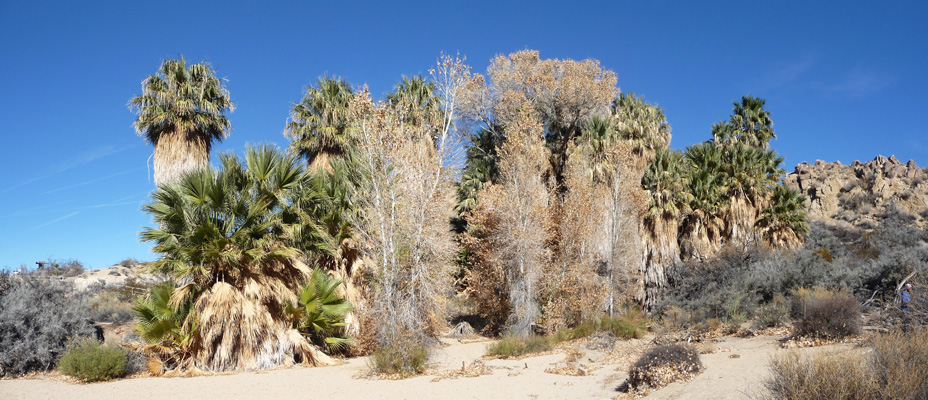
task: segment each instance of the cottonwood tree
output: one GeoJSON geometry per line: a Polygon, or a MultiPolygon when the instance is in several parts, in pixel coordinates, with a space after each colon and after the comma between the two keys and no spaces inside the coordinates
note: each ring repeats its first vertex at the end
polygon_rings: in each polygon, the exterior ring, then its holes
{"type": "Polygon", "coordinates": [[[501,104],[520,104],[518,116],[509,120],[504,129],[507,138],[500,151],[499,182],[488,186],[478,194],[479,212],[490,214],[495,222],[492,230],[486,233],[490,254],[489,261],[498,268],[508,290],[508,304],[509,312],[507,328],[510,333],[518,335],[528,335],[539,314],[538,295],[538,280],[550,256],[544,245],[548,235],[548,215],[549,199],[548,190],[541,177],[547,168],[547,151],[543,143],[543,128],[531,106],[531,102],[519,93],[510,92],[501,104]]]}
{"type": "Polygon", "coordinates": [[[362,181],[354,194],[359,208],[355,224],[362,240],[365,253],[375,264],[375,287],[371,307],[378,322],[377,340],[382,347],[410,339],[421,342],[431,334],[442,317],[442,301],[449,287],[449,268],[455,249],[448,222],[452,215],[454,202],[453,175],[459,138],[452,122],[456,117],[460,87],[468,77],[469,71],[462,59],[443,55],[431,75],[435,78],[434,94],[439,100],[440,107],[418,107],[416,102],[408,102],[415,96],[397,96],[390,102],[374,102],[365,87],[350,102],[349,109],[358,144],[358,158],[362,181]],[[410,119],[410,109],[419,114],[410,119]]]}

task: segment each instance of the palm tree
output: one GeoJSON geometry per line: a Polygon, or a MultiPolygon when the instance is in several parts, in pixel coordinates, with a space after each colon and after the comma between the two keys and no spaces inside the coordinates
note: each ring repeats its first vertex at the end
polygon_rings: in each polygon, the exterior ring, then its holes
{"type": "MultiPolygon", "coordinates": [[[[473,209],[477,204],[477,193],[488,183],[496,182],[499,175],[498,165],[499,161],[498,149],[502,146],[504,140],[503,136],[489,129],[480,129],[469,137],[470,145],[467,147],[465,165],[458,188],[457,203],[455,207],[460,216],[473,209]]],[[[502,128],[495,131],[501,132],[502,128]]]]}
{"type": "Polygon", "coordinates": [[[128,106],[139,114],[133,125],[139,135],[155,147],[154,158],[154,179],[157,186],[174,182],[185,172],[200,168],[208,164],[210,151],[214,141],[220,141],[229,135],[231,128],[225,112],[234,110],[234,105],[229,98],[229,93],[224,84],[225,80],[217,77],[209,64],[203,62],[187,66],[185,58],[164,60],[157,73],[146,78],[142,83],[142,94],[131,99],[128,106]]]}
{"type": "Polygon", "coordinates": [[[783,246],[792,247],[800,245],[803,240],[802,234],[808,232],[808,224],[806,220],[806,208],[805,197],[798,191],[779,184],[773,190],[770,202],[770,206],[762,210],[761,217],[756,224],[761,228],[763,237],[770,245],[779,247],[783,246]]]}
{"type": "Polygon", "coordinates": [[[164,186],[154,193],[152,202],[143,208],[153,216],[158,228],[145,228],[141,234],[142,240],[154,242],[153,250],[162,254],[152,265],[153,270],[169,274],[185,284],[172,292],[171,303],[175,308],[187,300],[192,303],[186,323],[196,321],[189,344],[190,359],[184,366],[213,371],[269,368],[293,362],[325,363],[330,360],[293,328],[285,305],[296,303],[300,282],[311,279],[311,270],[299,260],[308,253],[328,251],[324,234],[308,212],[321,196],[311,194],[305,167],[294,158],[269,147],[247,149],[244,164],[232,154],[221,155],[222,170],[207,168],[184,175],[177,185],[164,186]]]}
{"type": "Polygon", "coordinates": [[[148,344],[141,347],[142,351],[150,357],[149,368],[151,372],[158,374],[175,368],[189,359],[190,355],[189,351],[192,334],[195,329],[195,321],[187,318],[192,304],[189,300],[177,306],[172,305],[170,301],[176,286],[173,282],[168,281],[156,285],[151,288],[147,296],[138,298],[132,308],[135,314],[137,322],[137,332],[148,344]]]}
{"type": "Polygon", "coordinates": [[[669,270],[680,261],[680,252],[678,239],[680,218],[687,211],[692,198],[686,187],[690,164],[683,154],[666,148],[661,148],[656,151],[653,159],[642,177],[642,184],[648,203],[642,223],[645,234],[645,257],[642,274],[645,286],[637,299],[648,308],[655,306],[662,288],[666,285],[666,277],[669,270]]]}
{"type": "Polygon", "coordinates": [[[612,107],[616,123],[616,128],[621,137],[632,142],[635,153],[639,155],[651,155],[657,149],[667,147],[671,139],[670,128],[662,109],[656,105],[647,103],[643,99],[632,94],[621,93],[615,100],[612,107]]]}
{"type": "Polygon", "coordinates": [[[318,79],[315,87],[309,87],[300,103],[294,104],[284,134],[291,140],[290,149],[305,159],[313,170],[320,168],[330,168],[329,163],[330,158],[345,155],[352,147],[349,132],[348,106],[353,94],[350,85],[343,79],[324,76],[318,79]]]}
{"type": "Polygon", "coordinates": [[[729,121],[716,123],[712,128],[713,139],[716,144],[725,146],[737,143],[742,143],[747,146],[761,148],[768,148],[769,140],[776,137],[769,111],[764,109],[765,103],[764,99],[747,96],[743,96],[740,103],[733,101],[734,109],[729,121]]]}
{"type": "Polygon", "coordinates": [[[435,82],[428,82],[421,74],[412,77],[402,76],[402,81],[396,85],[394,91],[386,94],[386,99],[402,110],[402,114],[407,122],[414,124],[421,124],[428,121],[423,120],[428,116],[440,116],[439,111],[441,104],[441,99],[435,94],[436,86],[435,82]]]}
{"type": "Polygon", "coordinates": [[[310,280],[303,285],[299,293],[299,299],[295,306],[288,304],[286,310],[293,320],[293,328],[299,330],[316,345],[331,350],[341,349],[353,343],[351,339],[345,336],[344,330],[346,317],[353,309],[352,304],[337,293],[337,289],[342,282],[338,279],[330,278],[325,271],[313,268],[310,280]]]}
{"type": "Polygon", "coordinates": [[[726,192],[728,183],[723,171],[724,153],[721,148],[711,143],[701,143],[687,148],[684,154],[692,167],[686,181],[689,195],[689,211],[684,217],[682,223],[681,246],[681,252],[687,256],[701,259],[712,255],[720,247],[724,225],[720,216],[722,208],[727,204],[726,192]]]}

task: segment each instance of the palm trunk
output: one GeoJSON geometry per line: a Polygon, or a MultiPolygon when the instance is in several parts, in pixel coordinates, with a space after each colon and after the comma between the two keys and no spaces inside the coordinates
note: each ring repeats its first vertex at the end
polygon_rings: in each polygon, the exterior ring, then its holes
{"type": "Polygon", "coordinates": [[[160,136],[155,146],[154,161],[154,178],[156,186],[160,186],[176,182],[185,172],[193,171],[208,165],[210,146],[208,140],[202,138],[195,135],[188,135],[183,131],[178,130],[171,132],[166,132],[160,136]]]}

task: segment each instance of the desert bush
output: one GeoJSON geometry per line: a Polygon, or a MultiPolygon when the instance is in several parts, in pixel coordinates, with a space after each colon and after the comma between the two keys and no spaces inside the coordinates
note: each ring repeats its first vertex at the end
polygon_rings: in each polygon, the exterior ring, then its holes
{"type": "Polygon", "coordinates": [[[632,389],[639,390],[647,388],[659,388],[675,381],[688,379],[701,371],[702,364],[699,358],[699,353],[695,348],[685,345],[676,344],[660,346],[653,348],[648,351],[634,363],[629,372],[628,384],[632,389]]]}
{"type": "Polygon", "coordinates": [[[54,276],[71,277],[77,276],[83,273],[85,269],[82,263],[76,259],[60,260],[56,260],[48,259],[44,267],[33,272],[42,275],[54,276]]]}
{"type": "Polygon", "coordinates": [[[613,317],[605,316],[588,320],[572,328],[564,329],[557,332],[551,338],[555,343],[570,340],[584,338],[599,332],[607,332],[612,334],[616,337],[622,339],[640,338],[647,329],[648,321],[637,308],[629,308],[625,315],[613,317]]]}
{"type": "Polygon", "coordinates": [[[860,330],[861,307],[855,297],[844,291],[819,291],[810,298],[806,304],[803,317],[797,321],[795,335],[802,336],[832,338],[841,338],[858,334],[860,330]]]}
{"type": "Polygon", "coordinates": [[[378,373],[404,376],[410,376],[421,374],[426,368],[426,364],[429,352],[427,348],[411,341],[406,341],[393,344],[389,346],[382,346],[376,349],[370,356],[369,366],[371,370],[378,373]]]}
{"type": "Polygon", "coordinates": [[[789,321],[790,313],[790,304],[783,295],[779,295],[774,297],[771,301],[765,304],[758,310],[755,321],[757,326],[760,328],[775,327],[781,326],[789,321]]]}
{"type": "Polygon", "coordinates": [[[85,382],[94,382],[115,379],[125,376],[129,372],[127,351],[119,347],[110,345],[102,345],[94,340],[84,340],[71,347],[61,358],[58,365],[62,373],[79,379],[85,382]]]}
{"type": "Polygon", "coordinates": [[[928,331],[921,330],[907,333],[898,332],[877,336],[871,341],[872,352],[861,351],[857,349],[814,353],[803,356],[796,352],[789,352],[775,357],[771,364],[772,374],[765,384],[773,399],[928,399],[928,343],[928,331]]]}
{"type": "Polygon", "coordinates": [[[66,349],[69,340],[92,335],[95,333],[83,295],[74,292],[69,283],[37,276],[23,275],[12,279],[10,288],[0,295],[0,375],[11,376],[38,370],[47,370],[53,367],[60,356],[66,349]]]}
{"type": "Polygon", "coordinates": [[[794,351],[776,356],[771,363],[771,377],[764,383],[772,399],[796,400],[867,399],[880,399],[876,394],[878,387],[860,352],[852,351],[824,352],[803,356],[794,351]]]}
{"type": "Polygon", "coordinates": [[[503,358],[512,358],[534,353],[538,353],[547,351],[553,349],[553,339],[543,336],[523,336],[507,335],[500,340],[492,344],[487,346],[486,354],[489,356],[503,358]]]}
{"type": "Polygon", "coordinates": [[[131,321],[134,316],[131,303],[120,299],[117,294],[110,290],[103,290],[92,296],[89,300],[90,317],[96,322],[108,322],[118,324],[122,324],[131,321]]]}
{"type": "Polygon", "coordinates": [[[130,302],[135,301],[140,296],[147,294],[153,285],[153,284],[140,279],[135,276],[131,276],[126,278],[122,285],[118,285],[111,289],[118,297],[119,301],[130,302]]]}
{"type": "Polygon", "coordinates": [[[140,262],[136,259],[131,257],[127,257],[117,264],[123,267],[130,268],[136,265],[140,264],[140,262]]]}
{"type": "Polygon", "coordinates": [[[874,373],[881,386],[883,398],[906,399],[928,399],[928,330],[921,329],[905,333],[898,332],[879,336],[873,340],[873,351],[870,362],[874,373]]]}

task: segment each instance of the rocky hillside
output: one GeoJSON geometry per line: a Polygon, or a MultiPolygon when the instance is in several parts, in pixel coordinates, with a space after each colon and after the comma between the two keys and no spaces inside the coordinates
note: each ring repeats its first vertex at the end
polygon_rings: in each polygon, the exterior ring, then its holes
{"type": "Polygon", "coordinates": [[[863,163],[856,161],[847,166],[838,161],[829,163],[820,160],[812,164],[804,162],[796,166],[794,172],[787,175],[785,181],[788,186],[800,190],[809,200],[808,217],[810,221],[821,221],[833,226],[852,225],[859,228],[871,229],[887,221],[895,221],[914,224],[920,227],[928,226],[928,168],[922,170],[913,160],[903,163],[894,157],[877,156],[874,160],[863,163]]]}

